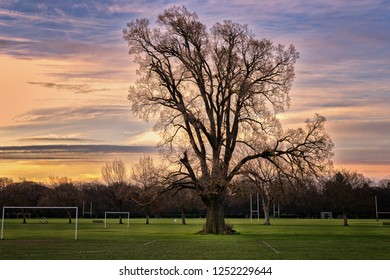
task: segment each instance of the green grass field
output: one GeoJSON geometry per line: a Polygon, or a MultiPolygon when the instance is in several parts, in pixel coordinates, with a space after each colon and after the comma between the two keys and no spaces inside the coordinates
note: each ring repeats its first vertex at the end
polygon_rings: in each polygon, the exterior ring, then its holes
{"type": "Polygon", "coordinates": [[[63,259],[67,260],[76,259],[102,259],[106,260],[117,259],[159,259],[163,260],[178,259],[186,260],[191,259],[201,260],[224,259],[242,260],[246,259],[293,260],[318,260],[322,259],[337,260],[345,259],[360,260],[390,259],[390,226],[383,226],[382,221],[370,220],[350,220],[350,227],[344,227],[341,220],[289,219],[272,220],[272,226],[264,226],[258,223],[242,219],[227,219],[228,223],[232,224],[239,234],[228,236],[203,235],[195,233],[201,229],[204,219],[187,219],[187,225],[181,225],[178,220],[176,224],[172,219],[152,219],[150,225],[145,225],[143,219],[131,219],[129,229],[126,224],[119,225],[117,219],[109,220],[107,229],[101,224],[92,223],[91,219],[79,219],[78,241],[74,241],[74,224],[69,225],[65,219],[49,219],[47,224],[40,224],[38,220],[30,219],[27,224],[22,224],[20,219],[5,219],[4,240],[0,240],[0,259],[6,260],[19,259],[29,260],[34,259],[63,259]]]}

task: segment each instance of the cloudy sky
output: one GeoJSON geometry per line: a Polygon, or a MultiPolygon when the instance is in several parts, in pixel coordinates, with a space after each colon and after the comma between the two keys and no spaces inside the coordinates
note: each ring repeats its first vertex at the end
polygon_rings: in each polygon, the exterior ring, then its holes
{"type": "Polygon", "coordinates": [[[103,161],[121,158],[129,163],[145,153],[153,153],[157,138],[152,130],[153,122],[145,123],[132,115],[127,98],[127,89],[136,79],[136,67],[122,38],[122,30],[128,22],[137,18],[149,18],[153,22],[159,13],[173,5],[184,5],[210,27],[213,23],[227,19],[247,24],[258,38],[269,38],[275,43],[294,44],[301,54],[296,66],[296,76],[291,93],[291,108],[281,116],[285,125],[293,127],[302,126],[305,120],[318,113],[327,117],[327,130],[335,144],[335,166],[356,170],[378,180],[390,174],[390,1],[370,0],[343,1],[339,0],[243,0],[231,1],[205,0],[183,1],[161,0],[152,1],[124,0],[68,0],[64,1],[0,0],[0,176],[41,180],[50,176],[66,176],[78,179],[98,178],[103,161]]]}

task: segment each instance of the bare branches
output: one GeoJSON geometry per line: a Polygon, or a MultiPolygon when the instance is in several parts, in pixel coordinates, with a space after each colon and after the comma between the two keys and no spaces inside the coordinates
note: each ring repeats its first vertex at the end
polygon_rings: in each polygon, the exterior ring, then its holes
{"type": "Polygon", "coordinates": [[[325,124],[325,117],[316,114],[314,120],[306,120],[306,130],[300,129],[292,130],[288,130],[285,135],[275,142],[274,147],[257,153],[251,153],[242,158],[229,174],[229,178],[233,178],[239,172],[243,165],[252,160],[259,158],[265,158],[287,175],[298,178],[304,176],[304,174],[310,173],[314,175],[318,175],[329,170],[332,164],[331,159],[333,155],[333,144],[329,135],[325,133],[324,122],[325,124]]]}
{"type": "Polygon", "coordinates": [[[171,145],[180,139],[180,133],[186,134],[193,150],[204,168],[207,164],[207,154],[212,153],[212,161],[221,160],[225,163],[224,169],[228,170],[239,137],[248,130],[261,130],[267,123],[262,123],[256,118],[264,112],[269,113],[267,106],[273,107],[274,112],[281,112],[288,103],[288,91],[294,77],[294,64],[299,55],[292,45],[287,49],[280,45],[274,46],[268,39],[258,40],[254,38],[247,26],[227,21],[215,24],[209,33],[194,13],[190,13],[185,7],[174,7],[163,12],[158,18],[159,28],[152,29],[148,20],[137,20],[128,24],[128,28],[124,30],[124,39],[129,43],[130,53],[139,55],[136,61],[140,64],[139,72],[141,76],[136,85],[130,89],[129,99],[136,114],[145,118],[163,111],[162,117],[170,121],[176,132],[164,139],[164,144],[171,145]],[[244,121],[249,126],[241,126],[244,121]]]}
{"type": "Polygon", "coordinates": [[[256,159],[263,159],[291,178],[307,173],[317,174],[324,171],[331,163],[333,144],[324,129],[325,118],[317,115],[313,120],[307,121],[305,129],[283,131],[277,115],[289,106],[289,93],[294,77],[294,65],[299,56],[294,46],[275,45],[269,39],[256,39],[247,26],[229,21],[214,24],[209,30],[199,20],[196,14],[190,12],[184,7],[173,7],[159,14],[156,27],[152,28],[148,20],[143,19],[130,22],[123,32],[123,38],[129,43],[129,53],[135,55],[139,68],[139,79],[129,91],[129,99],[135,114],[143,118],[160,117],[155,129],[161,132],[162,140],[160,145],[178,153],[176,163],[180,170],[171,174],[171,187],[196,189],[206,206],[214,211],[218,212],[218,217],[207,216],[209,220],[217,220],[217,229],[208,224],[207,228],[214,232],[222,232],[224,223],[219,220],[223,215],[223,200],[228,186],[244,165],[256,159]]]}
{"type": "Polygon", "coordinates": [[[124,164],[123,161],[117,159],[111,162],[106,162],[104,166],[101,169],[102,177],[105,182],[110,186],[116,185],[122,185],[126,183],[127,179],[127,172],[124,164]]]}
{"type": "Polygon", "coordinates": [[[162,173],[161,166],[155,165],[152,159],[148,156],[142,156],[138,162],[132,165],[131,174],[130,178],[132,182],[131,187],[131,200],[135,202],[139,206],[144,208],[146,216],[146,222],[148,225],[149,221],[150,207],[155,203],[158,197],[161,192],[162,188],[160,180],[160,174],[162,173]]]}

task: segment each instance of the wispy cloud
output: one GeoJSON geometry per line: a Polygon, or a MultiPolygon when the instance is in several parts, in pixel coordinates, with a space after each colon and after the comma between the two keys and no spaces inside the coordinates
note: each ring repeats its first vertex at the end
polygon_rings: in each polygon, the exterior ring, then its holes
{"type": "Polygon", "coordinates": [[[118,153],[129,153],[152,152],[156,152],[156,148],[148,146],[144,146],[114,145],[30,145],[26,146],[0,146],[0,152],[12,152],[16,153],[23,152],[23,153],[28,152],[70,152],[91,153],[95,152],[118,153]]]}
{"type": "Polygon", "coordinates": [[[83,137],[80,136],[80,134],[59,135],[56,134],[47,134],[45,135],[35,136],[27,138],[21,138],[16,141],[23,142],[62,142],[60,143],[68,142],[72,143],[77,142],[99,142],[94,139],[90,139],[83,137]]]}
{"type": "Polygon", "coordinates": [[[70,108],[66,107],[62,107],[38,109],[27,112],[26,113],[16,117],[14,120],[15,125],[24,125],[22,124],[32,125],[35,123],[45,123],[47,122],[55,124],[67,123],[69,121],[79,121],[91,119],[102,120],[107,120],[111,121],[116,120],[129,120],[129,114],[131,114],[131,111],[128,105],[101,105],[98,107],[92,105],[90,106],[82,106],[70,108]]]}
{"type": "Polygon", "coordinates": [[[53,88],[59,90],[69,91],[76,94],[86,94],[101,91],[106,91],[110,89],[106,88],[101,89],[91,88],[91,86],[84,84],[60,84],[56,83],[38,82],[28,82],[29,84],[42,86],[48,88],[53,88]]]}
{"type": "Polygon", "coordinates": [[[151,129],[153,123],[145,124],[143,121],[133,118],[129,106],[125,105],[121,106],[117,105],[92,105],[90,106],[70,108],[66,107],[62,107],[39,109],[30,111],[16,117],[11,125],[0,127],[0,132],[2,136],[2,140],[8,139],[8,142],[16,142],[26,144],[33,142],[39,144],[81,142],[91,144],[98,142],[102,143],[121,144],[130,144],[153,145],[152,141],[136,142],[129,140],[129,136],[123,133],[123,128],[130,133],[134,133],[151,129]]]}
{"type": "Polygon", "coordinates": [[[32,159],[54,159],[58,160],[73,159],[90,159],[94,156],[98,155],[103,156],[116,154],[124,156],[128,156],[130,154],[137,154],[156,153],[159,151],[155,148],[150,146],[136,146],[114,145],[28,145],[24,146],[0,146],[0,160],[20,159],[23,158],[31,160],[32,159]]]}

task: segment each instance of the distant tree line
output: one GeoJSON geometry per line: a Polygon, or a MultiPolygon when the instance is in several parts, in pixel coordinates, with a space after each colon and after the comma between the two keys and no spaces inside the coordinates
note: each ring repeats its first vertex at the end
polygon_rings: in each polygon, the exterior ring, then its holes
{"type": "MultiPolygon", "coordinates": [[[[130,212],[132,217],[146,217],[146,223],[149,223],[149,217],[162,218],[175,218],[186,224],[186,217],[196,218],[205,217],[206,210],[204,205],[195,192],[187,189],[178,190],[165,187],[157,177],[157,169],[149,158],[142,158],[139,163],[134,165],[131,174],[132,180],[128,180],[127,171],[120,161],[114,161],[105,165],[102,169],[102,176],[105,182],[74,182],[68,178],[50,177],[48,183],[35,182],[22,179],[18,183],[7,177],[0,178],[0,206],[74,206],[79,207],[79,217],[83,216],[82,209],[84,204],[85,212],[89,211],[91,202],[93,206],[91,218],[103,217],[105,211],[123,211],[130,212]],[[113,167],[115,164],[124,169],[119,172],[123,178],[118,181],[114,178],[117,174],[113,167]],[[111,181],[107,181],[108,177],[107,172],[112,174],[111,181]]],[[[390,188],[389,180],[383,180],[376,183],[355,172],[343,170],[321,180],[308,180],[295,187],[282,181],[270,181],[266,191],[257,185],[252,183],[243,176],[230,187],[225,206],[226,217],[248,218],[250,213],[250,197],[259,193],[262,219],[266,218],[264,224],[270,223],[274,213],[272,209],[280,209],[279,217],[284,218],[320,218],[320,212],[328,211],[333,213],[333,218],[344,218],[344,225],[348,225],[347,218],[375,218],[375,196],[377,196],[379,211],[384,212],[390,212],[390,188]]],[[[51,215],[45,211],[36,211],[34,215],[51,215]]],[[[16,210],[8,214],[15,218],[20,211],[16,210]]],[[[23,214],[18,218],[26,218],[23,214]]],[[[90,218],[89,213],[84,218],[90,218]]]]}

